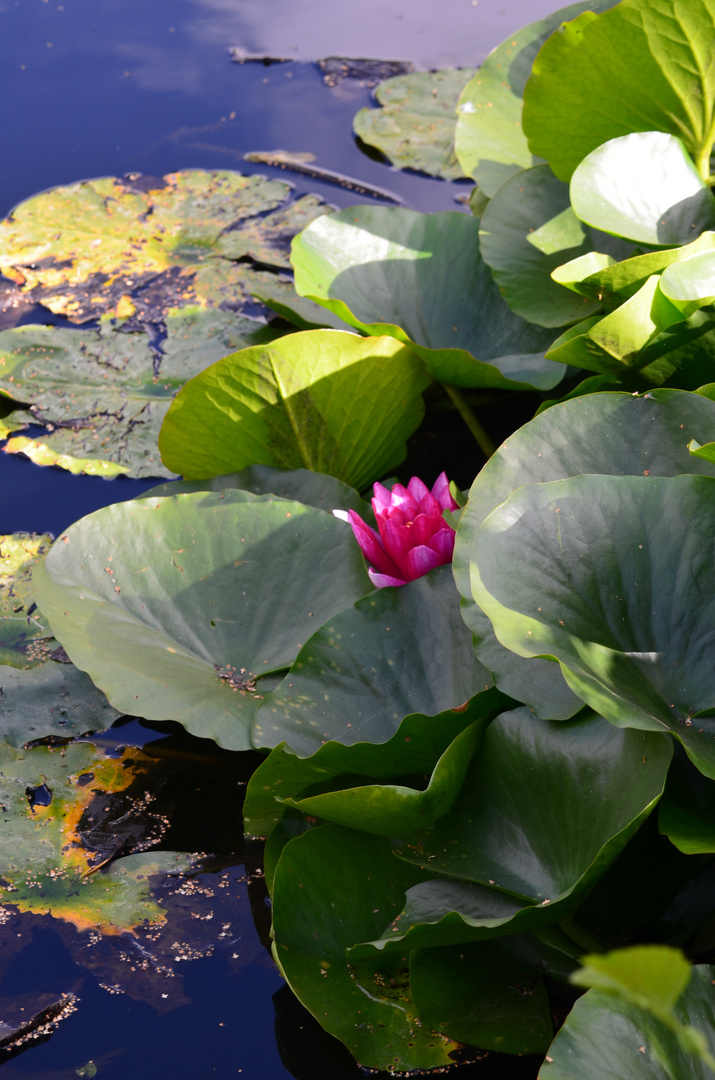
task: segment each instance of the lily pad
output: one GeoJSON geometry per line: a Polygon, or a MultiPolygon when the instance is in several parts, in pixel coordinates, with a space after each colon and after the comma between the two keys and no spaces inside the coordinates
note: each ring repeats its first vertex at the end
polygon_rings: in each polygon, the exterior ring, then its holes
{"type": "Polygon", "coordinates": [[[579,164],[571,177],[570,194],[573,211],[583,221],[603,231],[643,244],[669,247],[685,244],[715,226],[715,201],[708,185],[699,173],[679,138],[662,131],[637,132],[612,139],[591,152],[579,164]]]}
{"type": "Polygon", "coordinates": [[[18,909],[65,919],[80,930],[93,928],[105,933],[123,933],[144,922],[161,924],[166,916],[150,895],[149,876],[187,863],[186,857],[169,852],[137,854],[119,860],[106,872],[92,872],[96,854],[84,845],[78,828],[83,814],[99,790],[106,793],[125,791],[149,764],[142,752],[126,750],[121,758],[107,757],[87,743],[73,743],[59,751],[43,747],[22,751],[4,745],[1,750],[0,797],[4,810],[0,828],[4,855],[0,885],[0,899],[18,909]]]}
{"type": "Polygon", "coordinates": [[[536,928],[558,921],[574,909],[617,856],[661,795],[673,751],[666,738],[656,733],[617,729],[592,714],[559,724],[538,719],[524,707],[502,714],[488,728],[453,808],[429,829],[394,848],[400,857],[439,877],[413,885],[407,894],[405,908],[375,939],[351,950],[350,957],[368,956],[371,950],[388,951],[477,941],[536,928]]]}
{"type": "Polygon", "coordinates": [[[569,180],[576,166],[592,151],[609,140],[632,132],[659,131],[679,137],[703,178],[708,177],[715,103],[715,74],[712,69],[710,44],[715,28],[715,12],[709,0],[697,6],[697,16],[677,0],[665,0],[655,6],[650,0],[625,0],[600,15],[586,11],[549,38],[537,56],[524,93],[523,124],[531,152],[546,159],[559,179],[569,180]]]}
{"type": "Polygon", "coordinates": [[[218,307],[227,299],[233,308],[250,300],[255,271],[234,261],[248,256],[262,264],[285,267],[288,239],[326,208],[311,196],[287,207],[290,184],[228,171],[188,170],[138,182],[103,177],[49,190],[19,204],[0,226],[0,272],[20,285],[28,298],[79,324],[106,314],[130,314],[137,308],[152,321],[159,322],[169,308],[189,304],[218,307]]]}
{"type": "MultiPolygon", "coordinates": [[[[624,1080],[680,1080],[686,1076],[695,1080],[709,1080],[713,1070],[695,1052],[699,1042],[712,1055],[715,1048],[715,995],[713,988],[715,967],[694,966],[689,983],[677,1002],[671,1006],[676,1031],[644,1005],[630,1002],[627,995],[618,995],[594,988],[577,1001],[548,1051],[548,1056],[539,1073],[544,1080],[599,1080],[603,1077],[603,1046],[608,1045],[608,1069],[624,1080]],[[690,1042],[684,1046],[683,1033],[690,1042]]],[[[679,956],[679,962],[661,970],[659,984],[671,999],[682,987],[682,980],[677,978],[683,965],[688,976],[688,964],[679,956]]],[[[621,950],[598,959],[605,962],[611,957],[621,957],[624,964],[632,952],[677,954],[675,950],[650,947],[639,950],[621,950]]],[[[657,974],[651,965],[643,970],[651,978],[644,990],[649,996],[654,990],[652,979],[657,974]]]]}
{"type": "Polygon", "coordinates": [[[470,634],[460,616],[458,595],[453,583],[451,566],[443,566],[399,588],[378,589],[323,624],[305,644],[281,685],[263,702],[255,717],[252,738],[256,747],[272,747],[282,743],[303,757],[316,753],[324,742],[334,741],[350,745],[362,742],[383,743],[393,737],[406,715],[416,713],[432,715],[463,705],[492,682],[474,655],[470,634]]]}
{"type": "Polygon", "coordinates": [[[491,199],[482,216],[480,231],[480,248],[483,258],[489,265],[502,295],[512,311],[534,324],[554,328],[588,317],[599,309],[599,303],[571,292],[551,277],[551,272],[562,264],[565,258],[581,257],[592,248],[591,238],[571,208],[567,186],[556,179],[548,166],[542,165],[519,173],[505,182],[496,195],[491,199]]]}
{"type": "Polygon", "coordinates": [[[603,3],[576,3],[560,9],[547,16],[518,30],[493,50],[462,92],[457,108],[456,155],[465,174],[472,177],[487,197],[493,197],[502,184],[517,173],[541,162],[531,154],[521,126],[522,100],[525,84],[539,49],[561,23],[573,18],[585,10],[601,11],[613,6],[614,0],[603,3]]]}
{"type": "Polygon", "coordinates": [[[229,352],[259,341],[271,340],[276,334],[260,322],[221,311],[202,311],[195,307],[170,311],[166,318],[166,338],[157,357],[146,333],[126,333],[108,317],[101,321],[99,330],[78,330],[62,327],[29,325],[0,333],[0,386],[33,408],[33,420],[45,423],[49,434],[36,438],[14,437],[3,447],[9,453],[23,453],[39,464],[53,464],[78,472],[109,476],[124,472],[136,477],[173,475],[161,464],[157,447],[158,433],[172,398],[187,379],[229,352]]]}
{"type": "Polygon", "coordinates": [[[251,718],[266,691],[275,687],[278,673],[288,668],[314,629],[371,590],[361,553],[343,522],[320,510],[270,495],[258,497],[244,491],[226,491],[134,500],[108,507],[80,520],[59,539],[32,578],[38,601],[73,662],[86,671],[118,710],[154,720],[178,720],[194,734],[212,739],[229,749],[249,749],[251,718]]]}
{"type": "Polygon", "coordinates": [[[423,876],[423,872],[393,857],[388,841],[329,824],[310,831],[290,841],[283,850],[275,874],[273,897],[275,954],[290,987],[326,1030],[343,1041],[362,1067],[399,1071],[441,1067],[452,1064],[457,1045],[419,1023],[405,971],[407,955],[372,958],[372,962],[347,964],[345,950],[354,942],[375,936],[384,923],[400,910],[406,889],[423,876]]]}
{"type": "Polygon", "coordinates": [[[89,677],[70,663],[56,662],[48,658],[41,666],[22,671],[8,666],[0,669],[0,741],[18,748],[32,741],[54,736],[64,739],[102,730],[110,726],[121,715],[108,704],[103,693],[95,687],[89,677]]]}
{"type": "Polygon", "coordinates": [[[491,620],[501,643],[523,656],[552,656],[560,661],[566,681],[579,696],[614,724],[654,731],[669,731],[682,743],[689,757],[706,776],[715,777],[715,700],[708,657],[712,623],[710,577],[715,574],[712,547],[715,516],[715,480],[710,476],[586,476],[521,488],[491,514],[476,532],[470,557],[472,594],[491,620]],[[618,522],[618,531],[603,527],[605,521],[618,522]]]}
{"type": "Polygon", "coordinates": [[[193,480],[239,470],[254,463],[289,468],[303,467],[331,475],[359,489],[387,473],[404,459],[407,439],[418,426],[425,412],[421,395],[431,380],[418,356],[391,338],[364,338],[338,331],[320,330],[289,335],[271,345],[244,349],[218,362],[188,384],[168,412],[158,441],[165,465],[193,480]]]}
{"type": "Polygon", "coordinates": [[[294,240],[292,248],[296,291],[323,305],[362,332],[371,335],[389,335],[411,347],[421,357],[431,374],[441,381],[464,387],[525,388],[551,389],[563,376],[542,355],[553,337],[547,330],[530,325],[508,309],[479,253],[479,224],[476,219],[456,212],[422,214],[407,209],[360,206],[320,218],[294,240]]]}
{"type": "Polygon", "coordinates": [[[704,461],[693,461],[688,451],[688,439],[698,432],[704,439],[715,423],[715,403],[701,404],[697,395],[662,388],[640,398],[624,393],[592,394],[561,403],[554,412],[540,414],[509,437],[482,470],[472,486],[456,535],[453,565],[457,586],[463,597],[462,614],[475,635],[476,653],[503,691],[530,705],[543,718],[558,719],[568,717],[581,707],[581,700],[568,688],[555,662],[544,659],[527,659],[504,648],[495,636],[490,621],[473,600],[470,579],[471,548],[475,533],[486,517],[518,487],[526,483],[541,483],[583,473],[665,476],[684,472],[715,476],[715,466],[704,461]]]}
{"type": "Polygon", "coordinates": [[[54,538],[51,534],[16,533],[0,536],[0,663],[24,668],[43,661],[45,657],[39,642],[51,636],[47,621],[34,607],[34,594],[31,583],[32,568],[48,551],[54,538]]]}
{"type": "Polygon", "coordinates": [[[353,131],[363,142],[378,149],[395,165],[450,180],[464,176],[455,153],[454,141],[456,121],[455,111],[460,94],[474,74],[474,68],[458,68],[401,75],[381,82],[374,93],[380,108],[362,108],[353,119],[353,131]]]}

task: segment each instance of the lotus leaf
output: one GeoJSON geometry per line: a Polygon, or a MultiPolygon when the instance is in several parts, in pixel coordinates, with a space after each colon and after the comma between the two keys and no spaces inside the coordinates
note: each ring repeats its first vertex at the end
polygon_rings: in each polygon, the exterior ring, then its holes
{"type": "Polygon", "coordinates": [[[622,0],[614,8],[597,15],[587,11],[565,25],[545,43],[537,57],[524,92],[523,124],[531,152],[546,159],[559,179],[568,180],[579,163],[595,148],[611,139],[634,132],[661,131],[679,137],[704,180],[708,176],[715,105],[715,74],[711,62],[710,42],[715,28],[715,8],[711,0],[700,0],[694,5],[677,0],[663,0],[656,5],[649,0],[622,0]]]}
{"type": "Polygon", "coordinates": [[[375,335],[389,334],[418,352],[433,377],[461,387],[552,388],[562,375],[542,356],[553,336],[546,330],[531,325],[509,311],[479,253],[479,222],[456,211],[425,215],[407,209],[360,206],[323,217],[294,239],[292,253],[297,292],[323,305],[364,333],[375,335]]]}
{"type": "Polygon", "coordinates": [[[323,511],[269,495],[258,497],[244,491],[229,490],[136,500],[113,505],[82,519],[59,538],[32,578],[38,602],[74,663],[87,672],[118,710],[151,719],[179,721],[194,734],[213,739],[228,749],[248,749],[251,718],[266,691],[275,687],[277,673],[289,667],[314,629],[372,589],[360,553],[344,523],[323,511]],[[306,573],[309,566],[321,567],[319,573],[306,573]]]}
{"type": "Polygon", "coordinates": [[[375,92],[380,109],[363,108],[354,116],[353,127],[356,135],[365,143],[381,151],[393,164],[450,180],[459,178],[464,175],[455,155],[455,109],[461,92],[474,74],[474,68],[460,68],[400,75],[380,83],[375,92]]]}
{"type": "Polygon", "coordinates": [[[358,489],[379,478],[405,458],[407,437],[417,428],[425,411],[421,395],[431,381],[417,355],[391,338],[364,338],[338,331],[320,330],[291,335],[271,345],[245,349],[218,362],[188,384],[167,414],[160,436],[160,448],[165,465],[191,479],[210,477],[256,464],[309,469],[330,474],[358,489]]]}

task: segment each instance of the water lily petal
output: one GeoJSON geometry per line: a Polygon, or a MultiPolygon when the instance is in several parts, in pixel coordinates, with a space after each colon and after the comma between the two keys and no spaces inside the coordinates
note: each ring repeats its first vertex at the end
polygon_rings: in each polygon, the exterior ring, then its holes
{"type": "Polygon", "coordinates": [[[406,559],[408,575],[407,580],[413,580],[427,573],[431,570],[443,563],[440,555],[425,545],[421,545],[411,549],[408,554],[406,559]]]}
{"type": "Polygon", "coordinates": [[[399,570],[386,552],[380,537],[373,529],[364,522],[355,511],[348,511],[349,519],[356,539],[368,563],[375,567],[378,572],[394,575],[399,575],[399,570]]]}
{"type": "Polygon", "coordinates": [[[430,495],[430,491],[421,479],[413,476],[410,480],[408,486],[408,491],[419,505],[426,496],[430,495]]]}
{"type": "Polygon", "coordinates": [[[368,575],[372,583],[378,588],[388,586],[400,586],[407,583],[404,579],[384,574],[377,573],[370,568],[368,568],[368,575]]]}
{"type": "Polygon", "coordinates": [[[438,502],[442,509],[454,510],[458,509],[458,504],[451,495],[449,489],[449,481],[444,470],[439,476],[433,485],[431,494],[438,502]]]}
{"type": "Polygon", "coordinates": [[[440,564],[452,562],[455,540],[455,532],[448,525],[447,528],[435,533],[429,541],[428,546],[440,556],[440,564]]]}

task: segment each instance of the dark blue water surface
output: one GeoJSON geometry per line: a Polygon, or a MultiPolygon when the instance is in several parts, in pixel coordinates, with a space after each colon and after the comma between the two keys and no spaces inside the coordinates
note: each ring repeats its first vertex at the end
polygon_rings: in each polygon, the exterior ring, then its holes
{"type": "MultiPolygon", "coordinates": [[[[413,60],[418,67],[475,65],[512,30],[551,11],[550,0],[271,0],[0,0],[0,62],[4,86],[0,212],[5,215],[15,204],[40,190],[86,178],[135,172],[157,175],[184,168],[232,168],[293,179],[299,191],[314,191],[340,207],[364,200],[339,187],[242,161],[245,151],[281,149],[314,153],[317,164],[397,192],[408,206],[423,210],[453,209],[463,186],[399,172],[363,154],[352,135],[351,120],[358,108],[370,104],[370,91],[350,79],[329,89],[314,61],[328,55],[413,60]],[[287,64],[231,63],[229,46],[289,56],[287,64]]],[[[237,966],[230,950],[220,950],[183,968],[185,1004],[163,1013],[124,994],[111,994],[75,960],[66,940],[54,932],[50,919],[16,922],[25,945],[0,967],[0,999],[46,987],[58,991],[77,988],[81,1006],[47,1041],[4,1064],[3,1078],[70,1079],[91,1058],[97,1063],[100,1080],[227,1077],[255,1080],[346,1078],[362,1075],[333,1040],[321,1038],[316,1026],[286,990],[266,950],[258,944],[246,897],[237,905],[236,935],[253,941],[251,962],[237,966]]],[[[136,496],[157,482],[77,477],[0,453],[0,534],[23,530],[58,534],[73,521],[99,507],[136,496]]],[[[459,1075],[487,1077],[534,1075],[533,1063],[500,1064],[492,1062],[466,1067],[459,1075]]],[[[135,721],[131,737],[143,739],[135,721]]]]}

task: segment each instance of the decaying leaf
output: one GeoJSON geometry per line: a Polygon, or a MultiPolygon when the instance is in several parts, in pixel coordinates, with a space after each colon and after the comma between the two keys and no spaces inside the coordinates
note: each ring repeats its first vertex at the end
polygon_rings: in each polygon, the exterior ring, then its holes
{"type": "Polygon", "coordinates": [[[49,550],[53,537],[49,534],[16,533],[0,536],[0,663],[25,668],[41,662],[48,657],[38,642],[51,636],[47,622],[34,606],[31,579],[32,566],[49,550]]]}

